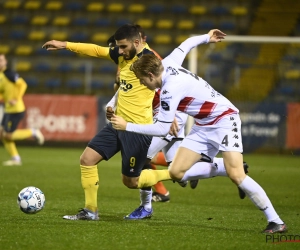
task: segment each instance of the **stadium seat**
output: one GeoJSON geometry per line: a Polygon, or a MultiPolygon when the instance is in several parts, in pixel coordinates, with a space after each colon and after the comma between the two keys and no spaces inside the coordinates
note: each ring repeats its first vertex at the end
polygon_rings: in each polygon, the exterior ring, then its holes
{"type": "Polygon", "coordinates": [[[45,73],[49,71],[50,71],[51,68],[49,63],[47,62],[38,62],[38,63],[34,65],[34,70],[37,72],[41,72],[45,73]]]}
{"type": "Polygon", "coordinates": [[[180,20],[177,24],[177,28],[180,29],[189,30],[194,28],[194,22],[190,20],[180,20]]]}
{"type": "Polygon", "coordinates": [[[61,85],[61,80],[57,78],[50,78],[52,79],[47,79],[45,82],[45,87],[50,88],[59,88],[61,85]]]}
{"type": "Polygon", "coordinates": [[[124,9],[124,5],[120,3],[110,3],[109,5],[108,3],[107,10],[110,12],[119,13],[123,11],[124,9]]]}
{"type": "Polygon", "coordinates": [[[37,15],[39,16],[34,16],[31,20],[31,25],[46,25],[48,23],[49,19],[47,16],[37,15]]]}
{"type": "Polygon", "coordinates": [[[100,66],[99,68],[99,72],[104,73],[110,73],[108,74],[115,73],[117,71],[117,67],[113,64],[109,63],[110,64],[105,64],[100,66]]]}
{"type": "Polygon", "coordinates": [[[80,42],[86,42],[88,39],[88,34],[84,32],[80,31],[82,32],[74,32],[74,33],[70,35],[70,39],[71,41],[80,42]]]}
{"type": "Polygon", "coordinates": [[[27,79],[27,77],[24,79],[30,89],[32,87],[37,87],[38,85],[38,79],[35,77],[28,77],[27,79]]]}
{"type": "Polygon", "coordinates": [[[163,20],[158,20],[156,23],[156,27],[159,29],[170,29],[172,28],[174,24],[172,20],[162,19],[163,20]]]}
{"type": "Polygon", "coordinates": [[[153,14],[160,14],[164,12],[165,10],[165,6],[161,4],[155,3],[157,4],[153,4],[148,7],[148,12],[149,12],[153,14]]]}
{"type": "Polygon", "coordinates": [[[103,81],[97,80],[92,80],[91,83],[91,89],[96,90],[102,89],[105,88],[105,85],[103,81]]]}
{"type": "Polygon", "coordinates": [[[229,14],[229,11],[226,7],[222,6],[216,6],[210,9],[210,13],[214,15],[224,15],[229,14]]]}
{"type": "Polygon", "coordinates": [[[3,5],[4,8],[9,9],[18,9],[20,7],[21,3],[21,1],[15,0],[7,0],[3,5]]]}
{"type": "Polygon", "coordinates": [[[172,13],[177,15],[180,14],[178,15],[186,14],[188,11],[188,7],[187,9],[186,5],[180,4],[174,4],[176,5],[171,5],[171,7],[170,8],[172,13]]]}
{"type": "Polygon", "coordinates": [[[30,45],[20,45],[16,47],[15,50],[15,54],[18,55],[30,55],[32,53],[33,49],[30,45]]]}
{"type": "Polygon", "coordinates": [[[27,24],[29,20],[28,16],[24,15],[22,15],[18,14],[18,15],[11,17],[10,23],[11,22],[13,24],[19,25],[23,25],[27,24]]]}
{"type": "Polygon", "coordinates": [[[26,36],[26,32],[23,30],[12,30],[10,33],[9,37],[14,40],[16,40],[20,39],[20,40],[25,38],[26,36]]]}
{"type": "Polygon", "coordinates": [[[28,35],[28,39],[31,40],[45,40],[46,34],[44,31],[31,31],[28,35]]]}
{"type": "Polygon", "coordinates": [[[96,43],[100,42],[101,43],[105,43],[106,46],[106,43],[110,36],[110,34],[101,32],[97,33],[96,33],[92,35],[91,40],[96,43]]]}
{"type": "Polygon", "coordinates": [[[99,17],[101,18],[97,18],[94,23],[96,26],[103,27],[107,27],[111,24],[111,20],[108,20],[110,19],[99,17]]]}
{"type": "Polygon", "coordinates": [[[0,15],[0,24],[2,24],[6,22],[7,18],[5,15],[1,14],[0,15]]]}
{"type": "Polygon", "coordinates": [[[143,29],[147,29],[152,28],[153,24],[153,20],[151,19],[147,19],[141,18],[143,19],[138,19],[136,23],[140,25],[143,29]]]}
{"type": "Polygon", "coordinates": [[[15,64],[15,68],[17,72],[21,71],[25,72],[23,71],[28,71],[30,70],[32,66],[30,62],[26,61],[19,61],[15,64]]]}
{"type": "Polygon", "coordinates": [[[166,34],[161,34],[163,35],[156,35],[154,38],[154,42],[158,44],[170,44],[172,42],[172,38],[171,36],[166,34]]]}
{"type": "Polygon", "coordinates": [[[70,18],[66,16],[56,16],[53,20],[52,24],[56,26],[64,26],[69,25],[70,21],[70,18]]]}
{"type": "Polygon", "coordinates": [[[8,54],[10,51],[10,46],[9,45],[1,44],[0,45],[0,53],[3,54],[8,54]]]}
{"type": "Polygon", "coordinates": [[[65,8],[67,10],[74,11],[78,11],[83,9],[83,5],[82,1],[75,1],[77,2],[72,1],[70,2],[65,3],[64,9],[65,8]]]}
{"type": "Polygon", "coordinates": [[[88,10],[86,11],[95,12],[99,12],[103,10],[104,8],[104,4],[102,3],[96,2],[92,2],[88,4],[86,8],[88,10]]]}
{"type": "Polygon", "coordinates": [[[61,31],[57,31],[53,32],[50,36],[50,39],[53,40],[58,40],[63,41],[67,40],[68,36],[67,32],[61,31]]]}
{"type": "Polygon", "coordinates": [[[236,26],[235,22],[231,21],[221,21],[219,24],[219,29],[224,30],[228,30],[226,31],[230,30],[234,30],[236,27],[236,26]]]}
{"type": "Polygon", "coordinates": [[[244,16],[248,14],[247,8],[246,8],[242,6],[236,6],[238,7],[234,7],[231,9],[231,13],[234,15],[239,16],[244,16]]]}
{"type": "Polygon", "coordinates": [[[289,70],[288,70],[284,73],[284,77],[287,79],[300,79],[300,69],[291,69],[289,70]]]}
{"type": "Polygon", "coordinates": [[[117,27],[119,27],[125,24],[132,23],[131,20],[130,20],[126,18],[122,18],[115,21],[117,22],[115,23],[117,27]]]}
{"type": "Polygon", "coordinates": [[[64,62],[60,64],[59,64],[56,69],[58,72],[62,73],[66,73],[72,71],[72,67],[71,64],[67,63],[68,62],[64,62]]]}
{"type": "Polygon", "coordinates": [[[70,56],[74,56],[77,54],[73,52],[72,51],[63,49],[63,50],[56,51],[58,52],[56,53],[60,56],[67,56],[65,57],[70,56]]]}
{"type": "Polygon", "coordinates": [[[128,12],[133,13],[142,13],[144,12],[146,8],[145,5],[141,4],[130,4],[128,8],[128,12]]]}
{"type": "Polygon", "coordinates": [[[50,10],[60,10],[62,8],[63,4],[61,1],[48,1],[45,6],[45,9],[50,10]]]}
{"type": "Polygon", "coordinates": [[[28,10],[35,10],[39,9],[41,5],[41,1],[39,1],[33,0],[34,1],[29,0],[31,1],[27,1],[24,5],[24,8],[28,10]]]}
{"type": "Polygon", "coordinates": [[[45,49],[41,47],[38,47],[35,51],[34,53],[37,55],[43,56],[48,55],[52,54],[50,53],[52,52],[48,51],[45,49]]]}
{"type": "Polygon", "coordinates": [[[71,23],[72,25],[77,26],[84,26],[88,25],[89,21],[89,19],[83,16],[79,17],[77,17],[72,20],[71,23]]]}
{"type": "Polygon", "coordinates": [[[83,81],[80,79],[75,78],[67,80],[66,85],[68,88],[75,89],[81,88],[83,85],[83,81]]]}
{"type": "Polygon", "coordinates": [[[198,30],[199,29],[209,30],[215,28],[216,26],[214,22],[209,20],[204,20],[206,21],[200,21],[197,26],[198,26],[198,30]]]}
{"type": "Polygon", "coordinates": [[[191,6],[189,9],[189,13],[195,15],[202,15],[206,13],[207,11],[206,7],[199,5],[193,5],[195,6],[191,6]]]}

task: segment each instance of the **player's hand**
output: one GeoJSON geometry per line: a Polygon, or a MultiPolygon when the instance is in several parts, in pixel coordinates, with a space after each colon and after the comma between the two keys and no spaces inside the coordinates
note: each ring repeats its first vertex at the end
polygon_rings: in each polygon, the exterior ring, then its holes
{"type": "Polygon", "coordinates": [[[112,107],[107,107],[106,110],[106,118],[109,120],[111,120],[112,115],[113,117],[114,111],[112,107]]]}
{"type": "Polygon", "coordinates": [[[16,105],[17,101],[16,99],[13,99],[8,101],[9,105],[14,106],[16,105]]]}
{"type": "Polygon", "coordinates": [[[56,50],[65,49],[66,47],[67,42],[63,41],[52,40],[47,42],[41,47],[44,48],[48,51],[52,51],[56,50]]]}
{"type": "Polygon", "coordinates": [[[179,126],[178,128],[178,123],[176,118],[174,118],[174,120],[171,125],[169,132],[170,135],[178,137],[176,136],[178,136],[179,126]]]}
{"type": "Polygon", "coordinates": [[[215,43],[220,42],[224,39],[225,39],[226,34],[221,31],[217,29],[213,29],[214,30],[210,30],[208,33],[208,34],[210,37],[209,43],[215,43]]]}
{"type": "Polygon", "coordinates": [[[113,115],[111,118],[111,122],[114,129],[121,130],[126,130],[127,123],[123,118],[119,116],[113,115]]]}

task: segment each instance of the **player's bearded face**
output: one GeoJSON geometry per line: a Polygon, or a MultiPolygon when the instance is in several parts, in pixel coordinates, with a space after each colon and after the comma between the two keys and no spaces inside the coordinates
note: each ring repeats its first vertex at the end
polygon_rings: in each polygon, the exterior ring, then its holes
{"type": "Polygon", "coordinates": [[[125,60],[130,60],[134,58],[137,53],[137,51],[134,45],[132,43],[130,50],[129,48],[128,53],[124,54],[123,56],[125,60]]]}

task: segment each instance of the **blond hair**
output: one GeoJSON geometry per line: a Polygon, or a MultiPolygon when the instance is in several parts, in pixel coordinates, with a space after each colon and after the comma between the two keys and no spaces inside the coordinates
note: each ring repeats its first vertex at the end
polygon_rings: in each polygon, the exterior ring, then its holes
{"type": "Polygon", "coordinates": [[[158,57],[153,54],[145,54],[143,55],[131,65],[130,70],[134,72],[136,74],[134,75],[147,76],[150,71],[153,75],[157,76],[163,71],[163,67],[161,61],[158,57]]]}

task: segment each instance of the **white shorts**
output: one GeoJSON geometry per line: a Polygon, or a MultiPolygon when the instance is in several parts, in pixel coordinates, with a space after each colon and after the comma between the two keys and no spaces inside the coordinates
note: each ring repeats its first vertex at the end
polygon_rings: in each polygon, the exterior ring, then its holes
{"type": "Polygon", "coordinates": [[[242,153],[243,149],[241,131],[241,122],[240,118],[238,114],[234,114],[223,117],[218,123],[211,126],[205,126],[193,125],[190,132],[182,142],[179,147],[184,147],[189,149],[199,154],[203,153],[213,158],[217,155],[219,151],[223,152],[230,151],[234,151],[242,153]]]}

